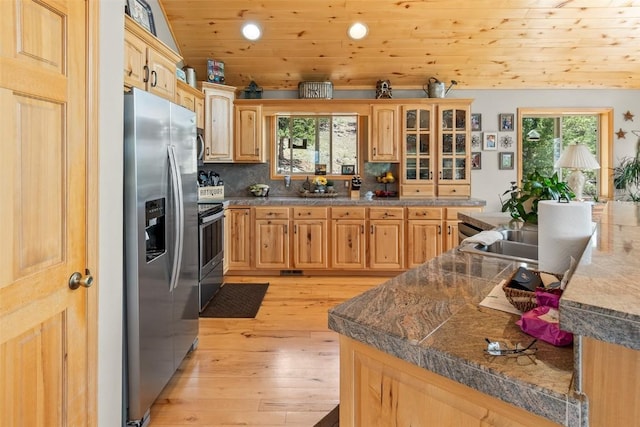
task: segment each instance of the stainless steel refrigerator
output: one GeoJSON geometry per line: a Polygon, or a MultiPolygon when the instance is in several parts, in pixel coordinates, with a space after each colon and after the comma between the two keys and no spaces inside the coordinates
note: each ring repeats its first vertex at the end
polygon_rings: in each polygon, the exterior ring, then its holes
{"type": "Polygon", "coordinates": [[[197,345],[199,307],[198,302],[198,249],[196,133],[195,114],[189,110],[149,93],[134,88],[131,93],[125,95],[124,144],[124,209],[125,323],[126,327],[124,399],[126,424],[136,426],[148,425],[149,409],[188,352],[197,345]]]}

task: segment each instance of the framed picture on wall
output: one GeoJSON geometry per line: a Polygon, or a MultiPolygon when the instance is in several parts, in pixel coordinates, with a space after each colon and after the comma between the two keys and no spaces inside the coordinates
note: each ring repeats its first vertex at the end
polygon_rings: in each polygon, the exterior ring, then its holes
{"type": "Polygon", "coordinates": [[[483,135],[483,149],[486,150],[497,150],[497,132],[484,132],[483,135]]]}
{"type": "Polygon", "coordinates": [[[481,159],[482,153],[480,152],[472,152],[471,155],[471,169],[473,170],[477,170],[481,169],[481,159]]]}
{"type": "Polygon", "coordinates": [[[355,175],[355,165],[342,165],[341,168],[341,174],[344,175],[355,175]]]}
{"type": "Polygon", "coordinates": [[[471,116],[471,130],[474,131],[481,131],[482,129],[482,121],[481,114],[479,113],[472,113],[471,116]]]}
{"type": "Polygon", "coordinates": [[[514,152],[500,152],[499,155],[499,169],[504,170],[514,169],[514,152]]]}
{"type": "Polygon", "coordinates": [[[508,113],[506,114],[499,114],[499,130],[502,132],[506,132],[513,131],[514,129],[514,114],[508,113]]]}
{"type": "Polygon", "coordinates": [[[126,0],[125,12],[130,16],[138,23],[155,36],[156,35],[156,31],[154,22],[153,13],[149,5],[143,0],[126,0]]]}

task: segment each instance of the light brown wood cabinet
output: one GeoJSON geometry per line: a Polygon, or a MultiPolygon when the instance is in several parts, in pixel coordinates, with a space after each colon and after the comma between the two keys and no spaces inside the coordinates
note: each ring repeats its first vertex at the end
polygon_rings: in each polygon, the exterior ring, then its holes
{"type": "Polygon", "coordinates": [[[329,265],[328,260],[328,208],[322,207],[315,207],[311,208],[301,207],[293,207],[293,219],[292,223],[293,227],[292,253],[293,259],[292,267],[296,269],[327,269],[329,265]]]}
{"type": "Polygon", "coordinates": [[[204,123],[204,94],[200,91],[184,82],[178,80],[177,82],[175,103],[184,107],[196,113],[196,126],[201,129],[203,129],[204,123]]]}
{"type": "Polygon", "coordinates": [[[434,113],[435,107],[431,105],[403,105],[402,110],[402,135],[401,139],[402,151],[402,161],[400,185],[401,196],[406,198],[410,197],[421,198],[435,196],[435,187],[434,172],[436,168],[436,134],[434,126],[434,113]]]}
{"type": "Polygon", "coordinates": [[[388,270],[404,269],[404,208],[400,207],[375,208],[371,207],[369,210],[369,267],[373,269],[388,270]]]}
{"type": "Polygon", "coordinates": [[[203,158],[203,162],[214,163],[226,163],[233,162],[233,147],[234,113],[233,107],[235,96],[235,87],[205,82],[199,82],[199,87],[205,95],[204,101],[205,105],[204,112],[205,122],[204,126],[205,132],[205,148],[203,158]]]}
{"type": "Polygon", "coordinates": [[[407,212],[407,268],[412,268],[418,266],[431,259],[439,255],[442,251],[443,242],[442,233],[443,227],[442,223],[443,215],[443,208],[423,207],[408,207],[407,212]]]}
{"type": "Polygon", "coordinates": [[[548,420],[473,389],[343,336],[340,337],[340,426],[380,426],[393,427],[416,426],[482,427],[559,427],[559,425],[548,420]]]}
{"type": "Polygon", "coordinates": [[[174,102],[176,95],[176,64],[183,59],[158,39],[148,32],[127,15],[125,15],[124,66],[124,82],[125,88],[135,87],[155,94],[174,102]]]}
{"type": "Polygon", "coordinates": [[[289,208],[285,207],[256,207],[254,212],[255,216],[255,269],[270,269],[283,270],[290,269],[290,259],[289,208]]]}
{"type": "Polygon", "coordinates": [[[366,209],[363,207],[333,207],[331,210],[331,267],[335,269],[354,270],[364,270],[366,267],[366,209]]]}
{"type": "Polygon", "coordinates": [[[459,100],[454,102],[426,104],[402,105],[402,120],[401,131],[402,159],[400,171],[400,198],[444,197],[461,198],[470,198],[470,100],[459,100]]]}
{"type": "Polygon", "coordinates": [[[448,104],[438,104],[438,111],[438,187],[437,196],[442,197],[470,197],[470,151],[471,145],[470,124],[470,105],[448,104]]]}
{"type": "Polygon", "coordinates": [[[235,113],[234,154],[234,161],[248,163],[264,163],[266,158],[264,146],[264,138],[262,132],[262,109],[260,105],[242,105],[234,107],[235,113]]]}
{"type": "Polygon", "coordinates": [[[443,240],[442,242],[443,252],[453,249],[459,245],[458,226],[460,222],[458,219],[458,212],[464,211],[465,212],[482,212],[482,207],[471,207],[457,208],[449,207],[445,209],[445,220],[443,224],[443,240]]]}
{"type": "Polygon", "coordinates": [[[250,208],[228,208],[225,212],[225,251],[224,255],[225,271],[237,269],[251,269],[251,257],[252,217],[250,208]]]}
{"type": "Polygon", "coordinates": [[[398,105],[392,104],[384,105],[372,105],[371,110],[371,130],[370,141],[368,147],[368,160],[371,162],[389,162],[396,163],[400,161],[400,152],[398,144],[398,105]]]}
{"type": "Polygon", "coordinates": [[[333,207],[275,206],[265,207],[228,209],[227,223],[230,228],[226,235],[226,241],[230,245],[225,256],[229,258],[229,270],[234,273],[254,268],[258,270],[312,270],[321,271],[329,269],[351,271],[399,271],[417,266],[458,245],[457,224],[458,211],[477,212],[482,211],[481,207],[387,207],[342,206],[333,207]],[[253,216],[248,213],[252,208],[253,216]]]}

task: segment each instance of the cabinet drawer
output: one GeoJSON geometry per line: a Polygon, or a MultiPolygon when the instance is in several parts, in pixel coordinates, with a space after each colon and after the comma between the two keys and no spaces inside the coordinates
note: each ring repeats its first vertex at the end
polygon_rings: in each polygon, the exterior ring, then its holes
{"type": "Polygon", "coordinates": [[[470,197],[470,185],[438,185],[438,197],[470,197]]]}
{"type": "Polygon", "coordinates": [[[432,219],[437,220],[442,219],[443,215],[441,208],[418,208],[408,207],[407,212],[408,219],[426,219],[430,220],[432,219]]]}
{"type": "Polygon", "coordinates": [[[423,184],[419,185],[400,185],[400,197],[407,198],[418,198],[431,197],[435,196],[434,184],[423,184]]]}
{"type": "Polygon", "coordinates": [[[327,212],[327,208],[321,208],[315,207],[313,208],[295,207],[293,209],[293,219],[325,219],[328,217],[327,212]]]}
{"type": "Polygon", "coordinates": [[[369,208],[369,219],[404,219],[404,208],[369,208]]]}
{"type": "Polygon", "coordinates": [[[289,208],[283,207],[272,207],[266,208],[255,208],[255,219],[289,219],[289,208]]]}
{"type": "Polygon", "coordinates": [[[332,219],[365,219],[365,208],[351,207],[332,207],[331,210],[331,215],[332,219]]]}
{"type": "Polygon", "coordinates": [[[458,212],[482,212],[483,208],[481,207],[458,207],[456,208],[446,208],[446,219],[449,220],[458,220],[458,212]]]}

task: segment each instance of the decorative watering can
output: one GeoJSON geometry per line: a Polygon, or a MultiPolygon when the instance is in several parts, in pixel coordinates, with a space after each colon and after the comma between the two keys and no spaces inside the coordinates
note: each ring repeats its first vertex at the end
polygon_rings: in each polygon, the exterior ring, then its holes
{"type": "Polygon", "coordinates": [[[448,93],[453,86],[457,84],[456,80],[451,80],[451,84],[449,88],[445,88],[445,83],[441,82],[434,77],[430,77],[429,82],[422,87],[429,98],[444,98],[448,93]]]}

